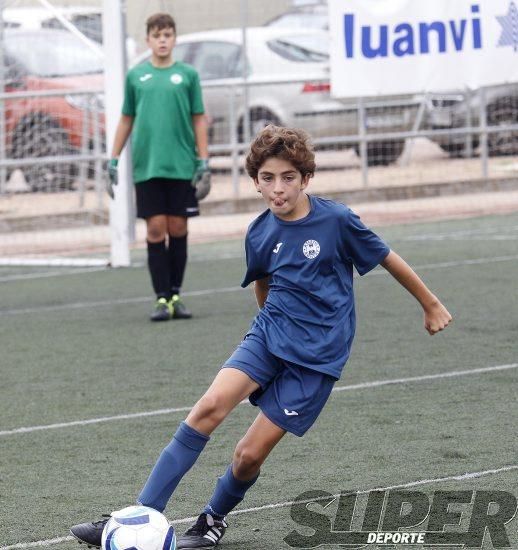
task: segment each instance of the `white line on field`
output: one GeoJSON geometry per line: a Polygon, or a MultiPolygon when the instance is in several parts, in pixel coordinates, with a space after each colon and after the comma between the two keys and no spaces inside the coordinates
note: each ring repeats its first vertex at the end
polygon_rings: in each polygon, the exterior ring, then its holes
{"type": "Polygon", "coordinates": [[[394,239],[396,241],[445,240],[451,239],[456,240],[465,237],[472,237],[490,235],[497,233],[505,235],[514,231],[518,231],[518,226],[505,227],[499,226],[486,227],[488,228],[478,229],[462,230],[442,233],[420,234],[411,235],[394,239]]]}
{"type": "MultiPolygon", "coordinates": [[[[495,262],[502,262],[518,260],[518,255],[509,255],[507,256],[499,256],[491,258],[477,258],[465,260],[434,263],[411,266],[415,270],[434,269],[477,265],[495,262]]],[[[368,273],[366,276],[377,275],[386,275],[389,273],[384,270],[379,270],[368,273]]]]}
{"type": "MultiPolygon", "coordinates": [[[[56,271],[49,271],[33,273],[22,273],[0,277],[0,283],[6,283],[24,280],[35,280],[43,278],[48,278],[65,276],[69,276],[91,272],[102,271],[106,272],[115,270],[108,265],[100,267],[90,267],[68,269],[62,268],[56,271]]],[[[201,255],[189,259],[189,263],[197,263],[209,261],[215,261],[244,258],[244,252],[242,253],[234,253],[222,254],[217,256],[213,254],[201,255]]],[[[131,264],[130,269],[147,267],[147,263],[140,261],[136,261],[131,264]]]]}
{"type": "Polygon", "coordinates": [[[1,547],[0,546],[0,550],[14,550],[30,548],[45,547],[66,542],[76,540],[73,536],[66,536],[64,537],[59,537],[51,539],[32,542],[26,543],[19,543],[7,546],[1,547]]]}
{"type": "Polygon", "coordinates": [[[111,268],[106,267],[93,267],[81,269],[76,269],[70,270],[70,269],[58,271],[53,271],[34,273],[19,274],[1,277],[0,278],[0,283],[11,282],[25,280],[31,280],[35,279],[48,278],[71,275],[102,271],[107,271],[111,268]]]}
{"type": "MultiPolygon", "coordinates": [[[[44,312],[77,309],[101,307],[106,306],[121,305],[148,302],[152,302],[153,298],[149,296],[129,298],[91,302],[79,302],[50,306],[5,310],[0,310],[0,317],[5,316],[21,314],[33,312],[44,312]]],[[[210,289],[195,291],[191,291],[182,293],[183,296],[201,296],[210,294],[227,293],[242,290],[239,286],[214,289],[210,289]]]]}
{"type": "MultiPolygon", "coordinates": [[[[489,373],[493,372],[509,370],[518,368],[518,363],[500,365],[434,374],[403,378],[381,380],[350,385],[339,386],[335,386],[332,391],[336,392],[351,391],[400,384],[420,382],[431,380],[443,379],[455,377],[489,373]]],[[[0,431],[0,436],[5,436],[57,429],[95,424],[114,421],[170,414],[180,412],[187,412],[191,410],[192,406],[171,408],[148,411],[82,420],[60,423],[28,427],[22,427],[9,430],[0,431]]],[[[244,400],[240,404],[248,404],[248,400],[244,400]]]]}
{"type": "MultiPolygon", "coordinates": [[[[46,312],[76,309],[102,307],[140,303],[153,301],[151,296],[144,296],[142,297],[128,298],[90,302],[80,302],[56,305],[16,309],[12,309],[0,310],[0,317],[30,313],[46,312]]],[[[518,260],[518,255],[510,255],[508,256],[500,256],[489,258],[480,258],[465,260],[417,265],[412,267],[416,270],[434,269],[476,265],[491,263],[513,261],[518,260]]],[[[200,296],[223,293],[228,293],[243,290],[238,286],[232,287],[218,288],[184,292],[182,296],[200,296]]],[[[377,275],[386,275],[389,273],[384,270],[377,270],[366,275],[366,277],[377,275]]]]}
{"type": "MultiPolygon", "coordinates": [[[[374,491],[387,491],[391,490],[404,489],[436,483],[452,481],[463,481],[500,473],[516,470],[518,470],[518,465],[508,465],[500,468],[484,470],[477,472],[467,472],[463,474],[452,475],[439,478],[434,478],[414,481],[401,484],[383,487],[378,487],[369,489],[357,490],[358,494],[365,494],[374,491]]],[[[270,509],[287,507],[293,505],[296,501],[289,501],[280,503],[265,505],[257,507],[240,510],[236,510],[229,513],[229,515],[237,515],[270,509]]],[[[189,523],[197,519],[197,517],[193,517],[173,521],[172,523],[178,524],[189,523]]],[[[298,501],[303,503],[308,502],[315,502],[323,498],[318,498],[305,501],[298,501]]],[[[335,494],[333,498],[339,498],[341,494],[335,494]]]]}
{"type": "MultiPolygon", "coordinates": [[[[358,490],[357,494],[366,494],[372,491],[386,491],[402,489],[406,489],[414,487],[452,481],[464,481],[511,471],[518,470],[518,465],[508,465],[503,467],[474,472],[469,472],[437,478],[425,479],[394,485],[369,489],[358,490]]],[[[21,550],[38,547],[44,547],[76,540],[73,536],[64,536],[51,539],[25,543],[19,543],[12,545],[0,547],[0,550],[21,550]]],[[[290,501],[268,504],[261,506],[239,510],[232,511],[228,515],[240,515],[253,513],[262,511],[289,507],[296,503],[303,504],[322,500],[322,497],[314,499],[310,499],[306,501],[290,501]]],[[[194,516],[171,521],[171,524],[178,525],[192,523],[198,518],[194,516]]],[[[341,494],[332,495],[333,498],[339,498],[341,494]]]]}

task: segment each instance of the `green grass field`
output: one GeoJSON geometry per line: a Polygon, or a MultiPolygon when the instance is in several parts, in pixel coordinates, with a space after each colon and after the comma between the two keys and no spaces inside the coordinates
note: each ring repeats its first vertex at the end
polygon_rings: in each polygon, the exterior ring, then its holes
{"type": "MultiPolygon", "coordinates": [[[[0,443],[0,550],[48,545],[59,550],[78,546],[68,538],[68,526],[133,503],[160,451],[245,333],[257,309],[251,290],[238,289],[244,266],[241,241],[192,246],[184,298],[196,318],[154,325],[147,320],[152,301],[148,274],[144,267],[114,270],[0,268],[1,400],[0,443]]],[[[427,481],[415,490],[480,489],[507,490],[518,496],[516,434],[518,419],[518,222],[515,216],[492,217],[380,228],[376,229],[414,268],[454,315],[454,323],[445,332],[430,338],[423,327],[419,305],[381,268],[356,281],[358,328],[352,356],[336,388],[351,387],[334,393],[314,428],[302,439],[287,435],[268,460],[257,483],[230,521],[222,548],[252,550],[289,548],[282,539],[297,526],[290,516],[289,502],[305,491],[316,489],[336,494],[341,491],[391,487],[427,481]],[[482,473],[479,477],[453,478],[466,473],[482,473]]],[[[233,448],[257,413],[253,407],[241,404],[217,431],[196,465],[179,486],[165,513],[173,521],[196,516],[231,458],[233,448]]],[[[517,519],[510,523],[514,548],[518,548],[517,519]]],[[[182,522],[176,528],[182,532],[189,522],[182,522]]],[[[142,252],[135,254],[141,264],[144,259],[142,252]]]]}

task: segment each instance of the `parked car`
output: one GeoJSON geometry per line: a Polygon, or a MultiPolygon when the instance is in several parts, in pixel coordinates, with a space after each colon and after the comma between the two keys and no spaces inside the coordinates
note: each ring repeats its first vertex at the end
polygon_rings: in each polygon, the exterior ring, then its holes
{"type": "MultiPolygon", "coordinates": [[[[246,38],[248,55],[246,59],[250,129],[251,136],[269,123],[305,128],[315,138],[326,138],[326,145],[334,144],[333,139],[358,134],[358,110],[356,101],[340,101],[330,96],[329,65],[329,34],[321,30],[302,30],[280,27],[256,27],[247,29],[246,38]]],[[[245,64],[242,29],[236,28],[186,34],[178,37],[173,58],[192,64],[198,71],[203,84],[206,107],[211,120],[210,133],[211,144],[222,146],[231,144],[231,129],[235,131],[240,142],[244,141],[245,113],[242,82],[245,64]],[[238,96],[232,114],[230,96],[233,89],[238,96]],[[230,127],[235,120],[235,128],[230,127]]],[[[418,104],[411,98],[400,98],[399,103],[389,108],[367,107],[366,129],[372,133],[386,132],[410,129],[418,104]]],[[[399,157],[404,145],[404,140],[369,142],[368,154],[369,164],[387,164],[399,157]]],[[[137,63],[149,61],[150,51],[137,58],[137,63]]]]}
{"type": "Polygon", "coordinates": [[[295,7],[290,10],[279,15],[272,19],[268,20],[265,24],[267,26],[282,27],[296,29],[315,29],[328,30],[329,26],[327,2],[316,2],[311,4],[295,7]]]}
{"type": "MultiPolygon", "coordinates": [[[[8,7],[3,10],[2,15],[3,23],[10,28],[18,28],[26,30],[32,30],[44,28],[56,28],[63,31],[63,25],[59,21],[54,12],[44,7],[8,7]]],[[[91,39],[101,43],[102,35],[102,9],[95,7],[90,7],[80,6],[74,7],[69,6],[56,8],[61,16],[69,22],[78,27],[78,29],[91,39]]]]}
{"type": "MultiPolygon", "coordinates": [[[[7,28],[4,33],[3,55],[6,92],[79,91],[101,91],[103,83],[103,61],[96,52],[68,32],[59,30],[24,30],[7,28]]],[[[102,94],[58,95],[7,99],[5,103],[5,113],[7,141],[6,145],[8,158],[19,159],[62,155],[78,153],[83,146],[84,138],[88,138],[88,145],[93,148],[94,124],[84,127],[86,109],[99,115],[100,131],[104,128],[102,94]]],[[[43,163],[23,168],[25,178],[32,191],[70,187],[75,177],[75,164],[53,164],[43,163]]]]}
{"type": "MultiPolygon", "coordinates": [[[[25,30],[48,29],[64,30],[65,27],[55,12],[43,7],[8,7],[3,10],[2,15],[3,24],[8,28],[17,28],[25,30]]],[[[54,6],[54,8],[64,20],[71,24],[79,31],[92,41],[101,44],[103,40],[102,27],[103,9],[97,6],[69,6],[54,6]]],[[[126,38],[126,51],[128,59],[133,59],[136,54],[136,41],[130,37],[126,38]]]]}
{"type": "MultiPolygon", "coordinates": [[[[506,84],[485,89],[485,113],[488,127],[502,127],[501,131],[488,133],[488,150],[490,155],[518,155],[518,132],[507,130],[507,126],[518,124],[518,84],[506,84]]],[[[470,127],[475,128],[480,127],[481,101],[480,89],[469,93],[463,92],[444,94],[434,94],[429,98],[427,118],[428,126],[433,129],[449,129],[470,127]]],[[[450,134],[442,136],[433,136],[432,139],[444,150],[452,156],[465,156],[471,141],[471,147],[472,151],[479,146],[479,133],[468,136],[461,134],[450,134]]]]}

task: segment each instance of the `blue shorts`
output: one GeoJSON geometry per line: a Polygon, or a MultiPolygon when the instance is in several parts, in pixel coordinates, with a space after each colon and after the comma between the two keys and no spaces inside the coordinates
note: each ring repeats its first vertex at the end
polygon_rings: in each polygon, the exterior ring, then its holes
{"type": "Polygon", "coordinates": [[[248,334],[222,368],[231,367],[242,371],[259,384],[260,388],[250,395],[249,399],[252,404],[259,407],[268,419],[281,428],[300,437],[313,425],[327,401],[336,380],[330,376],[279,358],[269,352],[264,341],[258,336],[254,334],[248,334]]]}

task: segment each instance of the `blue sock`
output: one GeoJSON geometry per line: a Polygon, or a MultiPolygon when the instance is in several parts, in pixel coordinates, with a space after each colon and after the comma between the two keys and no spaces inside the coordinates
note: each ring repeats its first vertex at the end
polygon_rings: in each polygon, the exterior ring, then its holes
{"type": "Polygon", "coordinates": [[[230,465],[224,475],[218,478],[215,490],[204,511],[217,519],[221,519],[225,516],[243,500],[246,492],[257,480],[260,474],[248,481],[240,481],[235,478],[232,471],[232,465],[230,465]]]}
{"type": "Polygon", "coordinates": [[[138,498],[138,502],[162,512],[165,508],[169,499],[182,478],[193,465],[210,438],[182,422],[170,443],[163,450],[138,498]]]}

